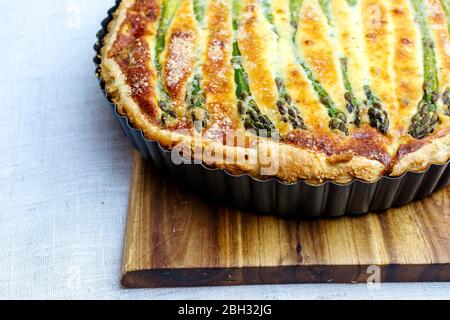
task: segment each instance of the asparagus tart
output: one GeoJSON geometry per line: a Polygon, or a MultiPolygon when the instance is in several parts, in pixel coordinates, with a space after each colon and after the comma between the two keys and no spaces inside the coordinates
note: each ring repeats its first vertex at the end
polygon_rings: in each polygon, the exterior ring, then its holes
{"type": "Polygon", "coordinates": [[[399,176],[408,171],[422,171],[432,164],[446,163],[450,157],[450,0],[122,0],[114,15],[102,44],[100,76],[119,113],[123,115],[149,139],[157,141],[185,161],[200,161],[212,167],[224,169],[233,174],[248,174],[256,178],[275,178],[288,183],[303,180],[313,184],[329,181],[344,183],[357,179],[370,182],[378,180],[382,176],[399,176]]]}

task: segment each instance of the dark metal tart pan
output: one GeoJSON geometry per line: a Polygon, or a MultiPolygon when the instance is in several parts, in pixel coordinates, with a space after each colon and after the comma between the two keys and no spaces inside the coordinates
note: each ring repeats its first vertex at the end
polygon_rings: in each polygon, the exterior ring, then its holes
{"type": "Polygon", "coordinates": [[[101,87],[110,103],[110,108],[131,143],[142,155],[146,159],[154,164],[157,169],[182,182],[185,186],[198,192],[212,200],[239,208],[253,210],[263,213],[286,215],[302,218],[321,217],[333,217],[366,213],[370,211],[379,211],[394,207],[403,205],[428,196],[435,191],[450,184],[450,168],[449,163],[431,165],[427,170],[420,172],[408,172],[400,177],[393,177],[383,176],[376,182],[367,182],[355,180],[347,184],[339,184],[332,182],[326,182],[320,185],[312,185],[302,180],[293,184],[287,184],[275,179],[261,181],[248,175],[235,176],[221,169],[212,169],[200,164],[186,164],[176,165],[171,161],[171,150],[166,150],[156,141],[152,141],[145,138],[141,130],[135,128],[126,117],[119,114],[116,107],[109,96],[105,91],[105,86],[99,75],[101,59],[99,58],[103,40],[107,32],[107,26],[113,20],[113,15],[121,1],[117,0],[115,6],[108,11],[108,16],[102,23],[102,28],[97,35],[98,41],[95,45],[96,57],[94,58],[101,87]]]}

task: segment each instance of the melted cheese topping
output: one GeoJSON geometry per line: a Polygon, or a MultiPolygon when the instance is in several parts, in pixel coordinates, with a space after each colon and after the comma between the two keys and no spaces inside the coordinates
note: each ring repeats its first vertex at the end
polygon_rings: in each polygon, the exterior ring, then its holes
{"type": "MultiPolygon", "coordinates": [[[[160,116],[161,111],[158,107],[157,95],[155,87],[156,79],[156,75],[153,64],[153,49],[155,44],[157,29],[157,24],[161,10],[161,2],[157,0],[137,1],[135,2],[128,0],[121,6],[122,13],[118,22],[119,29],[115,38],[110,40],[110,44],[111,48],[108,53],[108,57],[114,60],[120,67],[125,75],[125,81],[129,87],[126,91],[139,105],[148,119],[153,123],[160,116]]],[[[118,88],[110,88],[110,90],[121,90],[118,88]]]]}
{"type": "Polygon", "coordinates": [[[361,22],[361,16],[360,1],[354,6],[349,6],[347,0],[335,0],[331,2],[331,9],[338,35],[339,43],[341,44],[343,57],[347,58],[348,64],[348,75],[355,96],[358,101],[363,101],[365,98],[363,88],[366,82],[368,72],[364,56],[364,49],[363,36],[361,22]]]}
{"type": "Polygon", "coordinates": [[[168,30],[166,36],[166,50],[162,53],[163,59],[164,79],[166,88],[174,104],[174,107],[178,116],[183,117],[185,113],[185,101],[186,89],[189,78],[192,76],[198,57],[196,56],[197,50],[196,48],[199,44],[199,32],[193,9],[193,0],[183,0],[176,13],[172,24],[168,30]]]}
{"type": "Polygon", "coordinates": [[[226,129],[230,129],[242,127],[237,110],[236,105],[234,78],[234,71],[230,62],[232,58],[233,34],[230,2],[225,0],[207,0],[206,21],[207,30],[206,41],[203,58],[203,80],[202,87],[204,88],[206,95],[207,108],[211,115],[211,123],[218,123],[220,128],[226,129]]]}
{"type": "Polygon", "coordinates": [[[380,0],[376,1],[370,0],[361,0],[362,22],[365,46],[365,54],[366,62],[369,72],[369,82],[375,94],[380,98],[390,117],[394,117],[397,112],[397,100],[395,94],[393,73],[392,71],[394,62],[393,60],[394,54],[393,50],[395,40],[393,30],[393,23],[390,8],[391,0],[380,0]]]}
{"type": "Polygon", "coordinates": [[[398,109],[396,117],[394,117],[393,129],[397,131],[393,135],[400,136],[407,134],[409,122],[417,110],[417,106],[422,98],[423,92],[422,87],[424,79],[423,76],[422,51],[421,36],[414,20],[414,12],[410,5],[409,0],[397,0],[391,4],[392,19],[394,27],[394,41],[395,45],[394,49],[394,61],[401,61],[404,63],[394,63],[393,68],[395,80],[395,93],[398,105],[398,109]]]}

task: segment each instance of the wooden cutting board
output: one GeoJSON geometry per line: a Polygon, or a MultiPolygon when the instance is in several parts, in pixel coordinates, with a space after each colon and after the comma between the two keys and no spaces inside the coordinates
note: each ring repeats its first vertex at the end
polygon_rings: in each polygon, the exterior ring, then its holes
{"type": "Polygon", "coordinates": [[[303,283],[351,283],[378,280],[382,282],[450,281],[450,188],[439,191],[427,199],[382,213],[333,219],[309,221],[286,220],[275,216],[261,215],[214,205],[188,192],[162,176],[136,153],[134,157],[134,165],[121,279],[122,286],[129,288],[258,284],[303,283]]]}

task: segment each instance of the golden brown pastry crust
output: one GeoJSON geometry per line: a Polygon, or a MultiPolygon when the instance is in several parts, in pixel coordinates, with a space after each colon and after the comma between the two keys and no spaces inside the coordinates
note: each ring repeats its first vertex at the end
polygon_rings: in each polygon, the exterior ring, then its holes
{"type": "MultiPolygon", "coordinates": [[[[244,22],[239,30],[244,67],[248,70],[250,87],[257,103],[276,125],[283,137],[282,142],[254,136],[245,131],[236,107],[235,86],[233,82],[231,9],[229,1],[206,1],[206,21],[201,33],[195,18],[191,0],[183,1],[166,35],[166,48],[162,54],[165,87],[175,105],[174,109],[180,119],[175,124],[163,127],[160,122],[162,111],[158,104],[156,85],[158,75],[154,65],[154,51],[162,0],[123,0],[109,25],[101,52],[101,78],[119,113],[127,116],[135,127],[142,130],[147,138],[158,141],[163,147],[190,150],[190,156],[211,166],[226,170],[233,174],[249,174],[257,178],[276,177],[287,183],[303,180],[315,184],[330,181],[346,183],[356,179],[375,181],[383,175],[399,176],[407,171],[420,171],[435,163],[444,163],[450,159],[450,122],[444,115],[436,131],[425,139],[418,141],[407,135],[406,128],[395,116],[396,112],[405,119],[413,113],[417,99],[417,82],[423,79],[419,76],[409,81],[398,79],[394,86],[392,76],[373,67],[369,70],[375,87],[389,104],[388,111],[395,125],[385,136],[364,122],[359,128],[352,126],[348,136],[329,129],[324,112],[305,74],[288,53],[276,71],[270,64],[274,44],[257,31],[269,29],[255,0],[244,1],[244,22]],[[184,97],[188,80],[192,75],[197,63],[198,48],[206,48],[201,53],[202,87],[206,93],[205,108],[211,113],[211,122],[202,133],[204,137],[199,146],[195,138],[196,131],[185,115],[184,97]],[[286,75],[286,85],[304,117],[308,130],[294,130],[280,120],[280,116],[276,111],[276,93],[275,75],[278,71],[286,75]],[[244,142],[224,143],[222,136],[228,130],[241,130],[244,142]],[[414,88],[411,102],[402,107],[398,92],[407,95],[405,91],[409,87],[414,88]],[[222,151],[226,157],[215,156],[222,151]]],[[[410,72],[418,72],[420,54],[414,54],[418,41],[415,30],[405,25],[403,34],[390,32],[398,22],[389,15],[401,15],[404,0],[397,2],[397,8],[385,1],[376,1],[382,9],[382,14],[389,14],[387,27],[374,33],[369,30],[371,26],[362,26],[367,38],[359,40],[371,42],[364,48],[380,48],[377,38],[397,44],[381,50],[381,54],[365,53],[372,65],[380,61],[390,64],[399,78],[410,72]],[[407,69],[398,68],[387,56],[410,60],[407,69]]],[[[321,25],[322,29],[314,28],[298,35],[306,60],[310,59],[320,81],[330,86],[330,91],[337,101],[344,88],[331,88],[331,84],[342,79],[335,66],[337,59],[329,67],[333,72],[320,74],[321,60],[328,61],[333,52],[324,52],[314,60],[314,56],[323,44],[319,43],[315,49],[313,42],[325,37],[328,26],[321,25]]],[[[279,30],[279,49],[287,45],[287,36],[282,33],[290,22],[286,22],[288,0],[275,0],[271,2],[276,11],[275,23],[279,30]]],[[[319,7],[315,1],[307,0],[302,19],[311,19],[316,24],[313,14],[319,14],[319,7]]],[[[444,68],[449,52],[441,49],[437,54],[444,68]]],[[[342,13],[336,3],[345,1],[338,0],[332,4],[337,16],[348,14],[352,8],[342,13]]],[[[350,76],[357,82],[364,77],[358,71],[350,70],[350,76]]],[[[439,43],[450,41],[445,39],[440,38],[439,43]]],[[[362,1],[361,7],[367,6],[366,1],[362,1]]],[[[363,92],[361,87],[354,92],[363,92]]],[[[340,48],[345,52],[349,48],[340,48]]]]}

